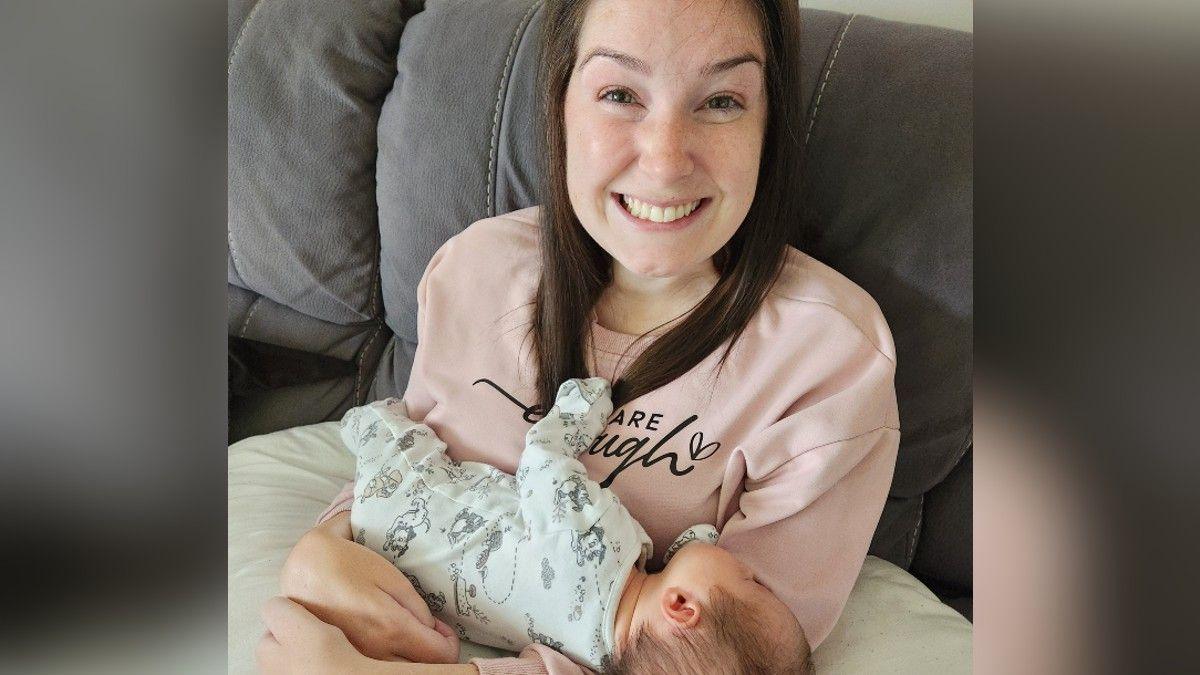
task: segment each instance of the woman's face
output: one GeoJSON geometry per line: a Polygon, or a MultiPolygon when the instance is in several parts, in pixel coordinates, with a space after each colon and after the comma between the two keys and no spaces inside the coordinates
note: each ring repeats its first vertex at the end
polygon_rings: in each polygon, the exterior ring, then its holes
{"type": "Polygon", "coordinates": [[[747,214],[754,197],[767,114],[763,65],[764,51],[753,9],[738,0],[594,0],[587,10],[578,43],[579,50],[566,94],[565,117],[568,192],[575,212],[588,234],[623,266],[638,276],[658,278],[711,274],[710,258],[731,238],[747,214]]]}

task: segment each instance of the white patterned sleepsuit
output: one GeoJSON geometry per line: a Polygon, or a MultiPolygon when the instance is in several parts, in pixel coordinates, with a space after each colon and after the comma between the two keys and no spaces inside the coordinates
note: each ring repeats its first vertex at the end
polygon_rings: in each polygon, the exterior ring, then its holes
{"type": "MultiPolygon", "coordinates": [[[[524,450],[515,477],[487,464],[449,460],[445,445],[430,428],[407,418],[398,399],[388,399],[349,410],[342,421],[341,436],[358,459],[351,519],[355,540],[392,560],[425,599],[433,613],[456,629],[461,639],[516,651],[533,642],[546,645],[595,670],[606,667],[615,650],[613,630],[617,605],[630,571],[651,556],[652,540],[611,491],[591,480],[577,458],[604,429],[613,408],[609,384],[604,378],[568,379],[558,390],[554,407],[528,431],[524,450]]],[[[715,543],[716,529],[703,524],[686,530],[668,550],[668,555],[697,537],[715,543]]]]}

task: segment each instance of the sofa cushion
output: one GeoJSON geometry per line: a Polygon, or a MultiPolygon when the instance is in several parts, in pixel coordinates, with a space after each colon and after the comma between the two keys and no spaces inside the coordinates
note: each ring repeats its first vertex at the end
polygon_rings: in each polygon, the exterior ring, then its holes
{"type": "Polygon", "coordinates": [[[911,569],[914,574],[928,581],[935,591],[947,598],[970,595],[973,587],[972,528],[972,493],[973,453],[969,452],[949,476],[926,494],[921,527],[923,535],[919,537],[911,569]]]}
{"type": "Polygon", "coordinates": [[[228,283],[228,334],[234,338],[245,338],[353,363],[356,373],[347,377],[252,392],[244,396],[231,396],[229,403],[229,441],[294,426],[339,418],[345,410],[367,398],[375,365],[391,333],[379,320],[346,326],[315,318],[235,285],[228,283]]]}
{"type": "Polygon", "coordinates": [[[229,281],[317,319],[344,325],[377,316],[378,226],[375,190],[376,129],[380,108],[396,77],[395,56],[409,3],[393,0],[362,2],[327,2],[323,0],[274,0],[252,4],[240,3],[233,9],[247,12],[230,49],[228,88],[228,195],[229,281]]]}
{"type": "MultiPolygon", "coordinates": [[[[378,129],[378,192],[383,297],[388,325],[403,340],[416,344],[416,287],[430,258],[441,244],[476,220],[497,213],[493,190],[498,170],[495,151],[506,116],[502,114],[509,96],[507,85],[517,62],[524,64],[521,77],[534,65],[520,52],[533,48],[535,33],[530,22],[540,4],[531,0],[496,0],[486,3],[430,0],[408,23],[399,50],[397,79],[384,104],[378,129]]],[[[537,176],[531,166],[516,169],[532,179],[537,176]]],[[[526,133],[521,143],[532,144],[532,134],[526,133]]],[[[503,208],[532,205],[506,202],[503,208]]]]}

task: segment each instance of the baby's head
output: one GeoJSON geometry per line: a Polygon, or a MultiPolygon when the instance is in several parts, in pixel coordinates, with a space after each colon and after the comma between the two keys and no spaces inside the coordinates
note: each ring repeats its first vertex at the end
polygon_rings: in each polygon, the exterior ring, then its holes
{"type": "Polygon", "coordinates": [[[661,572],[649,576],[639,594],[629,636],[608,672],[674,675],[720,673],[733,675],[784,674],[814,673],[807,638],[791,612],[771,591],[757,582],[751,570],[722,548],[697,541],[681,548],[661,572]]]}

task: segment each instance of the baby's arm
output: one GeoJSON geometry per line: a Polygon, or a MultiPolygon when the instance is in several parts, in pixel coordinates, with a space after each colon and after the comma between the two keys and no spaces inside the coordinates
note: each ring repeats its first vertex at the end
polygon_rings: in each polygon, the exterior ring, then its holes
{"type": "Polygon", "coordinates": [[[577,458],[578,454],[588,449],[603,430],[613,410],[607,381],[601,378],[590,378],[586,380],[571,379],[560,386],[555,404],[547,414],[530,428],[516,475],[522,502],[531,505],[526,511],[527,518],[539,513],[545,513],[551,524],[561,523],[573,513],[581,513],[585,508],[606,502],[605,493],[598,483],[589,479],[585,467],[577,458]]]}

